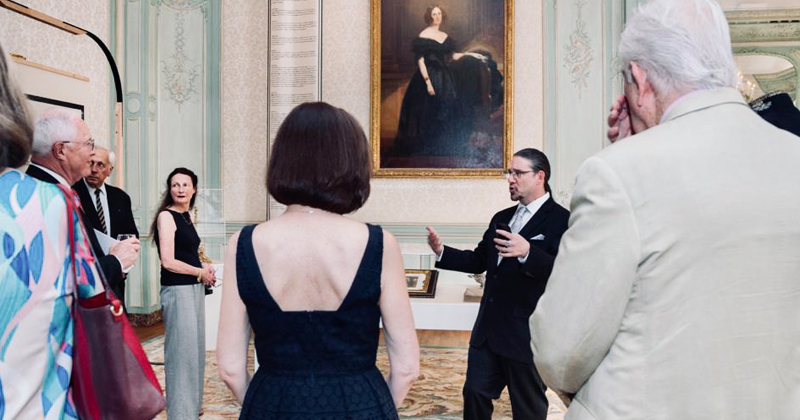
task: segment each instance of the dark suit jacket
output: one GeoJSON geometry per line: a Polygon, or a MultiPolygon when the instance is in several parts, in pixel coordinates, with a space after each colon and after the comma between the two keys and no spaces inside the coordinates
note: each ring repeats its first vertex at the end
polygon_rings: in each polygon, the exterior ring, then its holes
{"type": "MultiPolygon", "coordinates": [[[[99,244],[92,228],[84,225],[88,237],[101,269],[113,292],[121,283],[124,289],[124,281],[121,264],[115,256],[105,254],[99,244]]],[[[60,183],[56,179],[46,172],[31,164],[27,169],[26,174],[32,177],[42,181],[54,184],[60,183]]],[[[85,215],[81,214],[84,224],[87,223],[85,215]]],[[[123,295],[119,300],[125,300],[123,295]]]]}
{"type": "MultiPolygon", "coordinates": [[[[109,209],[108,208],[110,223],[110,236],[116,239],[118,234],[135,234],[138,238],[139,234],[132,214],[131,201],[129,195],[119,188],[106,184],[106,190],[109,209]]],[[[80,198],[86,219],[86,223],[95,229],[101,230],[101,226],[98,214],[95,207],[95,197],[91,195],[87,186],[83,179],[73,185],[73,189],[77,192],[80,198]]]]}
{"type": "Polygon", "coordinates": [[[493,241],[497,222],[509,223],[518,206],[511,207],[495,214],[481,241],[473,251],[464,251],[445,246],[441,260],[435,264],[437,268],[473,273],[486,272],[486,281],[478,315],[472,332],[470,344],[478,346],[487,342],[492,352],[522,363],[533,363],[533,358],[530,346],[530,334],[528,320],[544,290],[556,256],[561,237],[568,227],[569,212],[549,198],[522,229],[519,234],[527,239],[531,245],[528,257],[524,265],[516,258],[505,258],[497,265],[498,252],[493,241]],[[545,239],[531,240],[538,235],[543,235],[545,239]]]}
{"type": "MultiPolygon", "coordinates": [[[[106,184],[106,190],[109,210],[110,228],[109,236],[116,239],[118,235],[123,233],[139,235],[132,213],[130,196],[122,190],[116,187],[106,184]]],[[[84,180],[80,180],[73,185],[73,188],[79,195],[84,212],[85,222],[90,228],[101,230],[100,219],[94,204],[95,198],[90,192],[84,180]]],[[[125,295],[125,281],[110,285],[116,296],[123,300],[125,295]]]]}

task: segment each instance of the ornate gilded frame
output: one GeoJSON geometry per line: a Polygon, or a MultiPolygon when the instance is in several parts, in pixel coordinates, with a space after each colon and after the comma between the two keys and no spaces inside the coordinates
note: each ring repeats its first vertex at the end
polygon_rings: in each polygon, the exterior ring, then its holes
{"type": "Polygon", "coordinates": [[[513,62],[514,40],[514,0],[504,0],[504,84],[504,98],[503,111],[504,115],[503,140],[503,168],[380,168],[381,80],[381,0],[371,0],[371,109],[370,134],[372,153],[372,167],[374,176],[380,178],[452,178],[456,179],[475,178],[501,178],[513,154],[513,134],[514,72],[513,62]]]}

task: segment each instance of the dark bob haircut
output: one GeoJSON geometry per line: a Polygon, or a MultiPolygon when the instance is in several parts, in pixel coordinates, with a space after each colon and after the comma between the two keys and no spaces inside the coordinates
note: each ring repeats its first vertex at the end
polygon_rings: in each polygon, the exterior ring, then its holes
{"type": "Polygon", "coordinates": [[[447,19],[447,15],[444,8],[439,5],[434,4],[429,6],[426,10],[424,17],[424,20],[427,25],[431,25],[433,23],[432,14],[434,8],[439,8],[442,14],[441,23],[444,23],[447,19]]]}
{"type": "Polygon", "coordinates": [[[347,214],[361,208],[370,195],[370,173],[369,146],[364,131],[354,117],[345,111],[322,102],[300,104],[290,112],[279,128],[271,151],[267,173],[267,189],[274,199],[285,205],[297,204],[321,209],[339,214],[347,214]]]}

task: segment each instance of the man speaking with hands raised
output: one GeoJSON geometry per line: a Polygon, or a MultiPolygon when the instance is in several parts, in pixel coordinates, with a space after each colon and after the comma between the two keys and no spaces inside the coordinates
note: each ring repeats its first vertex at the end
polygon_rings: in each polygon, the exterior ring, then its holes
{"type": "Polygon", "coordinates": [[[428,227],[430,248],[437,254],[437,268],[473,273],[486,272],[485,288],[476,322],[471,335],[466,382],[463,389],[464,405],[464,419],[491,419],[493,408],[492,399],[497,399],[505,387],[509,388],[513,418],[545,420],[548,408],[544,384],[536,371],[530,346],[528,320],[545,288],[562,236],[568,225],[569,212],[552,199],[548,182],[551,172],[548,158],[539,150],[528,148],[516,152],[506,173],[511,199],[520,203],[495,214],[481,241],[474,250],[467,251],[444,246],[434,228],[428,227]]]}

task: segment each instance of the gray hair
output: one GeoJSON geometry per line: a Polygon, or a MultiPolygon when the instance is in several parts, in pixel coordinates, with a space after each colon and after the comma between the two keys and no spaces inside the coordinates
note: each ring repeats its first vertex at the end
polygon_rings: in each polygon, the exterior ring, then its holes
{"type": "Polygon", "coordinates": [[[108,161],[110,166],[113,167],[115,166],[116,158],[116,156],[114,152],[104,147],[100,146],[95,146],[95,151],[100,150],[106,151],[108,155],[108,161]]]}
{"type": "Polygon", "coordinates": [[[47,155],[52,149],[53,145],[59,142],[68,142],[74,140],[77,134],[76,120],[80,120],[80,116],[76,113],[57,108],[53,108],[42,113],[37,119],[35,123],[32,154],[42,156],[47,155]]]}
{"type": "Polygon", "coordinates": [[[621,36],[617,61],[621,69],[630,83],[629,64],[634,61],[645,71],[657,94],[662,97],[667,94],[688,92],[693,90],[723,87],[735,87],[737,83],[737,69],[733,58],[728,23],[720,6],[714,0],[652,0],[640,6],[627,24],[621,36]]]}

